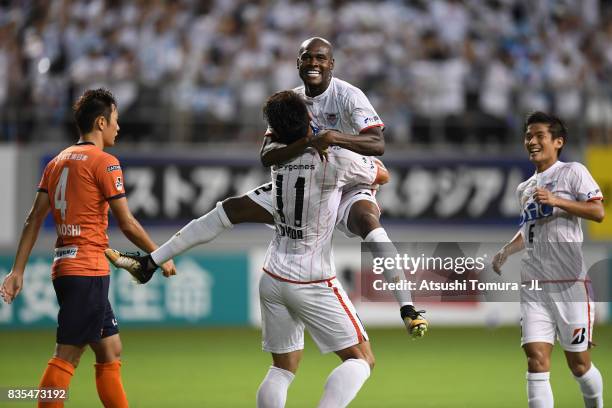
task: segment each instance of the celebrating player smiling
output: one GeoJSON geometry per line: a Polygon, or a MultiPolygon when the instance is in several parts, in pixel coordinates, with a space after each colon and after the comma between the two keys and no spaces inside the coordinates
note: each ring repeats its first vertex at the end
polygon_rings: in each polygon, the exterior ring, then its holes
{"type": "Polygon", "coordinates": [[[581,248],[583,237],[580,218],[600,222],[604,219],[603,197],[600,189],[586,168],[577,162],[566,163],[559,161],[558,157],[567,140],[567,131],[563,123],[557,117],[537,111],[528,117],[525,123],[524,145],[537,170],[532,177],[518,186],[517,191],[522,213],[521,227],[515,237],[496,254],[493,260],[493,267],[498,274],[507,257],[526,248],[521,267],[522,281],[538,279],[544,290],[538,293],[525,289],[521,290],[521,311],[522,345],[528,360],[527,385],[529,408],[552,408],[554,404],[549,378],[551,352],[557,336],[564,351],[568,365],[580,387],[586,408],[598,408],[603,406],[603,382],[601,374],[591,361],[589,350],[592,338],[594,311],[581,248]]]}

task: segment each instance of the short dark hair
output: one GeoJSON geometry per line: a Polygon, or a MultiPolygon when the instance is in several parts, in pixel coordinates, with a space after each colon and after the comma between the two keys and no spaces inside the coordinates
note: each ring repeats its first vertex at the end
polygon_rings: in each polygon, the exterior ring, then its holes
{"type": "Polygon", "coordinates": [[[272,129],[279,142],[286,144],[290,144],[297,140],[306,136],[310,125],[310,119],[305,101],[296,93],[292,91],[282,91],[274,94],[268,98],[263,107],[263,112],[264,118],[272,129]]]}
{"type": "Polygon", "coordinates": [[[102,115],[109,122],[113,105],[117,106],[116,100],[111,92],[105,89],[100,88],[93,90],[88,90],[77,100],[73,106],[73,112],[77,127],[80,134],[84,135],[92,131],[95,119],[102,115]]]}
{"type": "MultiPolygon", "coordinates": [[[[547,124],[549,128],[549,131],[553,140],[557,138],[562,138],[565,146],[567,142],[567,137],[568,132],[566,127],[562,120],[556,116],[540,111],[536,111],[529,114],[526,119],[524,125],[523,134],[525,134],[528,126],[536,123],[543,124],[547,124]]],[[[563,146],[558,150],[558,155],[560,155],[563,148],[563,146]]]]}

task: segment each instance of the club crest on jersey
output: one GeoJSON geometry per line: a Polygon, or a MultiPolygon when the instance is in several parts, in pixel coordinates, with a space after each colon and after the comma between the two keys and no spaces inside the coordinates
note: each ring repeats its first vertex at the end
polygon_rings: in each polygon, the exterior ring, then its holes
{"type": "Polygon", "coordinates": [[[121,191],[123,188],[122,176],[121,178],[120,176],[116,178],[115,186],[118,191],[121,191]]]}
{"type": "Polygon", "coordinates": [[[335,113],[325,113],[325,117],[327,122],[333,126],[334,126],[337,124],[338,120],[338,115],[335,113]]]}
{"type": "Polygon", "coordinates": [[[595,197],[599,197],[600,195],[600,189],[596,189],[596,190],[588,192],[587,195],[587,200],[589,200],[595,197]]]}
{"type": "Polygon", "coordinates": [[[532,201],[527,203],[523,210],[521,214],[520,227],[527,222],[533,221],[544,218],[549,217],[553,215],[553,207],[549,205],[545,204],[540,204],[536,202],[532,201]]]}

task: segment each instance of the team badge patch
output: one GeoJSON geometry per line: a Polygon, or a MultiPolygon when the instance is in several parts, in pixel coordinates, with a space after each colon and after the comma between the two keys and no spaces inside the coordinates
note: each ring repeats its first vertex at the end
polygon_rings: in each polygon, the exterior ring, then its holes
{"type": "Polygon", "coordinates": [[[123,184],[121,176],[116,178],[115,186],[118,191],[121,191],[123,188],[123,184]]]}
{"type": "Polygon", "coordinates": [[[588,192],[587,197],[588,200],[592,199],[594,197],[599,197],[601,192],[599,189],[596,189],[596,190],[588,192]]]}
{"type": "Polygon", "coordinates": [[[325,113],[325,117],[327,122],[333,126],[334,126],[337,124],[338,120],[338,115],[335,113],[325,113]]]}

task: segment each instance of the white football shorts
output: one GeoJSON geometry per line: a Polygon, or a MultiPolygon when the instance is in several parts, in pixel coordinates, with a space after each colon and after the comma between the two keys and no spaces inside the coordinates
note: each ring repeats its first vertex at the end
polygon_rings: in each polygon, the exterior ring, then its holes
{"type": "Polygon", "coordinates": [[[554,344],[556,337],[564,350],[571,352],[579,352],[587,350],[592,339],[594,316],[594,305],[590,295],[594,292],[583,282],[575,282],[553,290],[549,289],[551,284],[541,283],[544,291],[538,292],[522,289],[521,294],[521,346],[527,343],[542,342],[554,344]]]}
{"type": "MultiPolygon", "coordinates": [[[[376,200],[375,195],[376,191],[363,186],[354,186],[343,189],[336,220],[336,228],[344,233],[349,238],[358,236],[349,231],[348,226],[348,219],[351,207],[356,201],[366,200],[372,202],[377,205],[380,214],[380,208],[376,200]]],[[[271,195],[272,183],[270,182],[248,191],[246,194],[249,198],[262,207],[272,215],[274,211],[274,208],[271,195]]]]}
{"type": "Polygon", "coordinates": [[[366,332],[350,300],[338,280],[334,278],[310,283],[295,283],[264,273],[261,278],[259,288],[262,322],[262,347],[264,351],[281,354],[304,349],[304,328],[308,331],[322,354],[344,349],[368,340],[366,332]]]}

